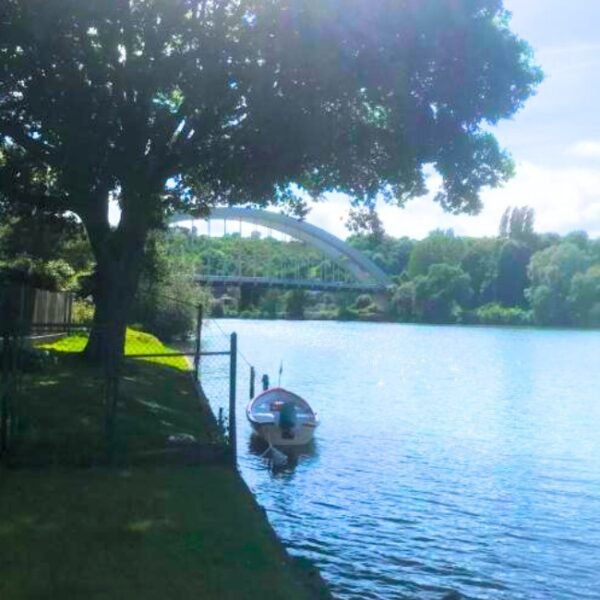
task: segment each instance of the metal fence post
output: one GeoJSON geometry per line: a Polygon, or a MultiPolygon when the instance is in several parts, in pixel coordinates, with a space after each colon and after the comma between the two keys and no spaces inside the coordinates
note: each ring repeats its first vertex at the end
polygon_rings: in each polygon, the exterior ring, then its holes
{"type": "Polygon", "coordinates": [[[0,356],[2,360],[0,378],[0,451],[0,455],[4,454],[8,449],[8,419],[9,387],[9,358],[10,354],[9,339],[9,335],[7,332],[2,339],[2,353],[0,356]]]}
{"type": "Polygon", "coordinates": [[[231,452],[231,458],[234,469],[237,465],[237,439],[236,416],[236,384],[237,362],[237,335],[235,332],[231,334],[230,349],[230,384],[229,407],[229,440],[231,452]]]}
{"type": "Polygon", "coordinates": [[[201,334],[202,330],[203,310],[203,306],[198,304],[197,313],[196,340],[195,348],[194,363],[194,377],[196,381],[199,381],[200,356],[201,350],[201,334]]]}

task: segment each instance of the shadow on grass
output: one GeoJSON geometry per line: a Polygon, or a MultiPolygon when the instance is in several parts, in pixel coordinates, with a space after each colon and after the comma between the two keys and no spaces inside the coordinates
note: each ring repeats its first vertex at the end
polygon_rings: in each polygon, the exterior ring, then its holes
{"type": "MultiPolygon", "coordinates": [[[[206,460],[225,461],[221,435],[208,405],[198,397],[189,370],[167,364],[139,359],[126,359],[123,364],[120,381],[116,434],[113,450],[119,464],[128,464],[140,460],[146,463],[176,462],[178,455],[184,464],[206,460]],[[170,447],[169,438],[195,440],[186,447],[170,447]]],[[[63,351],[53,351],[56,359],[43,372],[25,375],[19,400],[20,430],[19,442],[9,458],[10,466],[65,465],[86,467],[106,463],[108,456],[105,429],[105,404],[106,382],[102,370],[87,363],[81,354],[63,351]]]]}
{"type": "Polygon", "coordinates": [[[12,471],[0,479],[0,544],[8,551],[0,553],[0,598],[157,598],[231,599],[268,598],[287,600],[318,598],[300,584],[292,563],[276,542],[264,517],[236,473],[229,469],[205,466],[196,468],[112,469],[67,470],[63,469],[25,470],[12,471]]]}

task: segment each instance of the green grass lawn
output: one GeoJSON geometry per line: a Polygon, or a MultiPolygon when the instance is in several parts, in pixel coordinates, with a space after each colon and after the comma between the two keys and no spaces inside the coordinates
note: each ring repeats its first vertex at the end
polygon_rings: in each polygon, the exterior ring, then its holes
{"type": "Polygon", "coordinates": [[[165,446],[166,437],[174,433],[190,433],[203,443],[217,435],[213,415],[197,398],[186,362],[177,356],[164,359],[131,359],[125,360],[118,425],[120,466],[100,467],[105,454],[104,431],[103,382],[98,370],[85,363],[78,354],[86,340],[78,335],[48,346],[55,357],[43,372],[25,376],[19,409],[23,419],[22,440],[16,449],[12,468],[0,467],[0,599],[74,598],[215,599],[301,599],[329,597],[318,576],[311,570],[299,577],[297,564],[286,555],[238,473],[224,466],[134,466],[136,456],[165,446]]]}
{"type": "MultiPolygon", "coordinates": [[[[126,332],[125,356],[129,356],[143,354],[164,354],[173,353],[175,356],[146,357],[140,360],[147,362],[169,366],[179,370],[185,371],[189,370],[189,365],[185,358],[175,355],[179,352],[165,345],[153,335],[128,328],[126,332]]],[[[86,345],[88,337],[86,333],[79,332],[61,339],[52,343],[42,344],[37,347],[61,353],[79,353],[83,351],[86,345]]]]}
{"type": "MultiPolygon", "coordinates": [[[[101,463],[106,455],[104,394],[106,385],[102,370],[87,364],[81,356],[87,337],[75,335],[41,347],[53,353],[55,361],[40,372],[25,376],[18,408],[21,419],[23,435],[12,460],[20,464],[47,464],[87,466],[101,463]]],[[[201,443],[211,442],[219,435],[212,414],[206,405],[198,401],[186,358],[179,356],[136,359],[125,359],[121,377],[117,423],[117,452],[119,460],[127,462],[137,456],[164,448],[168,437],[177,434],[191,434],[201,443]]],[[[128,331],[126,353],[164,353],[170,351],[151,335],[128,331]]]]}
{"type": "Polygon", "coordinates": [[[259,598],[302,599],[316,597],[302,587],[294,575],[290,561],[277,545],[264,518],[234,471],[221,467],[178,467],[170,468],[118,470],[114,469],[57,469],[0,471],[0,598],[9,600],[42,598],[71,599],[129,598],[160,599],[250,599],[259,598]]]}

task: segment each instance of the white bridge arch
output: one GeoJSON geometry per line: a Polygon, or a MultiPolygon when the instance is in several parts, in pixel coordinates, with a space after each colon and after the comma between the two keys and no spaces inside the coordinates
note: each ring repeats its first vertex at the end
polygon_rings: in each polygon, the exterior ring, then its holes
{"type": "MultiPolygon", "coordinates": [[[[213,209],[208,218],[213,219],[239,221],[269,228],[280,232],[305,243],[319,250],[326,256],[352,275],[360,287],[369,287],[383,291],[392,285],[392,281],[382,270],[363,254],[335,236],[320,228],[302,221],[280,214],[267,211],[247,208],[219,207],[213,209]]],[[[183,214],[176,214],[169,221],[170,225],[195,220],[191,216],[183,214]]]]}

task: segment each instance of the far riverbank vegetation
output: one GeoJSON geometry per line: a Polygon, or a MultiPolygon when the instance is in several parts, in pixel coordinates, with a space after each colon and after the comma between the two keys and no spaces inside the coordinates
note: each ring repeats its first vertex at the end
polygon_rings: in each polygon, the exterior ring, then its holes
{"type": "MultiPolygon", "coordinates": [[[[295,318],[496,325],[526,325],[572,327],[600,327],[600,239],[591,239],[585,232],[577,231],[564,235],[534,232],[534,210],[524,207],[505,210],[497,236],[480,238],[458,236],[451,230],[435,230],[422,240],[387,236],[376,213],[353,215],[349,221],[353,234],[346,240],[376,263],[394,282],[384,303],[366,293],[289,290],[249,285],[225,287],[211,291],[196,284],[193,277],[200,272],[234,275],[242,269],[256,277],[276,276],[291,279],[317,279],[336,267],[315,249],[297,241],[281,241],[254,231],[249,238],[236,233],[218,237],[195,235],[182,228],[153,233],[147,245],[146,263],[132,320],[167,341],[192,329],[195,316],[192,306],[199,304],[209,307],[213,317],[295,318]]],[[[19,219],[4,225],[0,230],[0,268],[5,278],[17,278],[46,289],[72,291],[84,299],[93,277],[94,261],[83,228],[74,220],[66,227],[61,219],[19,219]]],[[[75,317],[82,321],[91,318],[93,308],[82,300],[76,303],[75,317]]]]}

